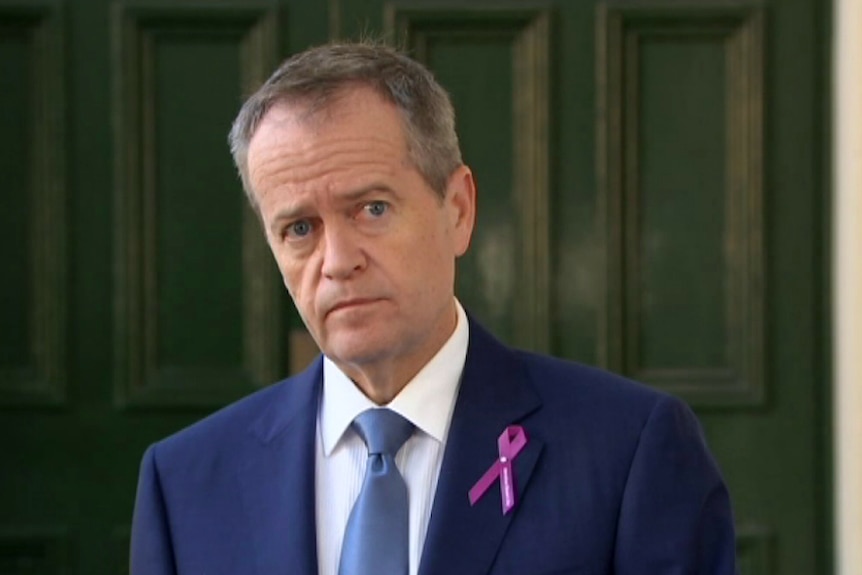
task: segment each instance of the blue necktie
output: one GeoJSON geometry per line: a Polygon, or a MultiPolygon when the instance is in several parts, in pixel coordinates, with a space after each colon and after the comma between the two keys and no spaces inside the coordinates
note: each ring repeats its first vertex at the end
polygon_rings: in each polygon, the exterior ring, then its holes
{"type": "Polygon", "coordinates": [[[393,411],[383,408],[374,408],[361,413],[353,422],[353,427],[365,442],[369,453],[363,485],[349,517],[344,538],[339,566],[339,575],[407,575],[409,564],[408,552],[409,532],[408,516],[409,502],[407,487],[393,460],[397,452],[413,432],[414,425],[393,411]]]}

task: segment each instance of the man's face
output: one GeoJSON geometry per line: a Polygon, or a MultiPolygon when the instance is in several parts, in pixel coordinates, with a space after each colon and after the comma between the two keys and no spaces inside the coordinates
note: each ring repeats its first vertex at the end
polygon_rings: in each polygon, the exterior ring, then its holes
{"type": "Polygon", "coordinates": [[[399,111],[369,88],[354,88],[335,99],[327,109],[309,117],[304,106],[281,104],[269,110],[251,141],[248,156],[249,179],[258,204],[266,236],[295,305],[319,347],[367,392],[366,383],[403,385],[434,355],[454,329],[456,318],[453,295],[456,258],[467,250],[474,222],[475,192],[471,171],[463,165],[452,174],[442,200],[410,163],[399,111]]]}

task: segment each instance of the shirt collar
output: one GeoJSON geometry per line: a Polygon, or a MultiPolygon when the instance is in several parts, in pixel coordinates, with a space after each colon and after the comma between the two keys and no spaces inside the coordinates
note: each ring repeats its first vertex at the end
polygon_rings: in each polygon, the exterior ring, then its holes
{"type": "MultiPolygon", "coordinates": [[[[461,375],[465,364],[469,338],[469,328],[465,311],[456,298],[457,322],[454,332],[435,355],[386,407],[402,415],[419,429],[439,442],[443,443],[450,423],[461,375]]],[[[323,392],[319,416],[321,436],[324,454],[328,458],[356,416],[366,410],[377,406],[328,358],[324,356],[323,375],[323,392]]]]}

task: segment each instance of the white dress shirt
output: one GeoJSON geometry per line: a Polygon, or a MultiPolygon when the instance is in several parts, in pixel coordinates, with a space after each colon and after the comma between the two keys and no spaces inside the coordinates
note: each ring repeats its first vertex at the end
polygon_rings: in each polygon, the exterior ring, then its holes
{"type": "MultiPolygon", "coordinates": [[[[387,406],[414,424],[416,429],[397,454],[396,463],[407,485],[409,493],[409,574],[417,574],[452,414],[468,347],[469,331],[466,314],[456,299],[457,321],[455,331],[437,353],[387,406]]],[[[324,358],[323,375],[323,391],[318,418],[318,429],[316,445],[316,526],[319,575],[337,575],[344,533],[350,513],[362,485],[368,455],[364,442],[351,427],[352,420],[363,411],[377,406],[328,358],[324,358]]]]}

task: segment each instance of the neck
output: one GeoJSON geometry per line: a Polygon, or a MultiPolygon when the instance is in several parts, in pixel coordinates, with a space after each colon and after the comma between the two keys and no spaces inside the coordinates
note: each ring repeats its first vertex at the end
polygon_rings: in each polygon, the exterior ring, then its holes
{"type": "Polygon", "coordinates": [[[359,364],[343,364],[334,360],[336,364],[371,401],[378,405],[385,405],[391,402],[439,351],[454,332],[458,321],[457,311],[453,300],[451,312],[447,313],[433,337],[429,337],[423,346],[407,357],[388,358],[384,361],[375,361],[359,364]]]}

